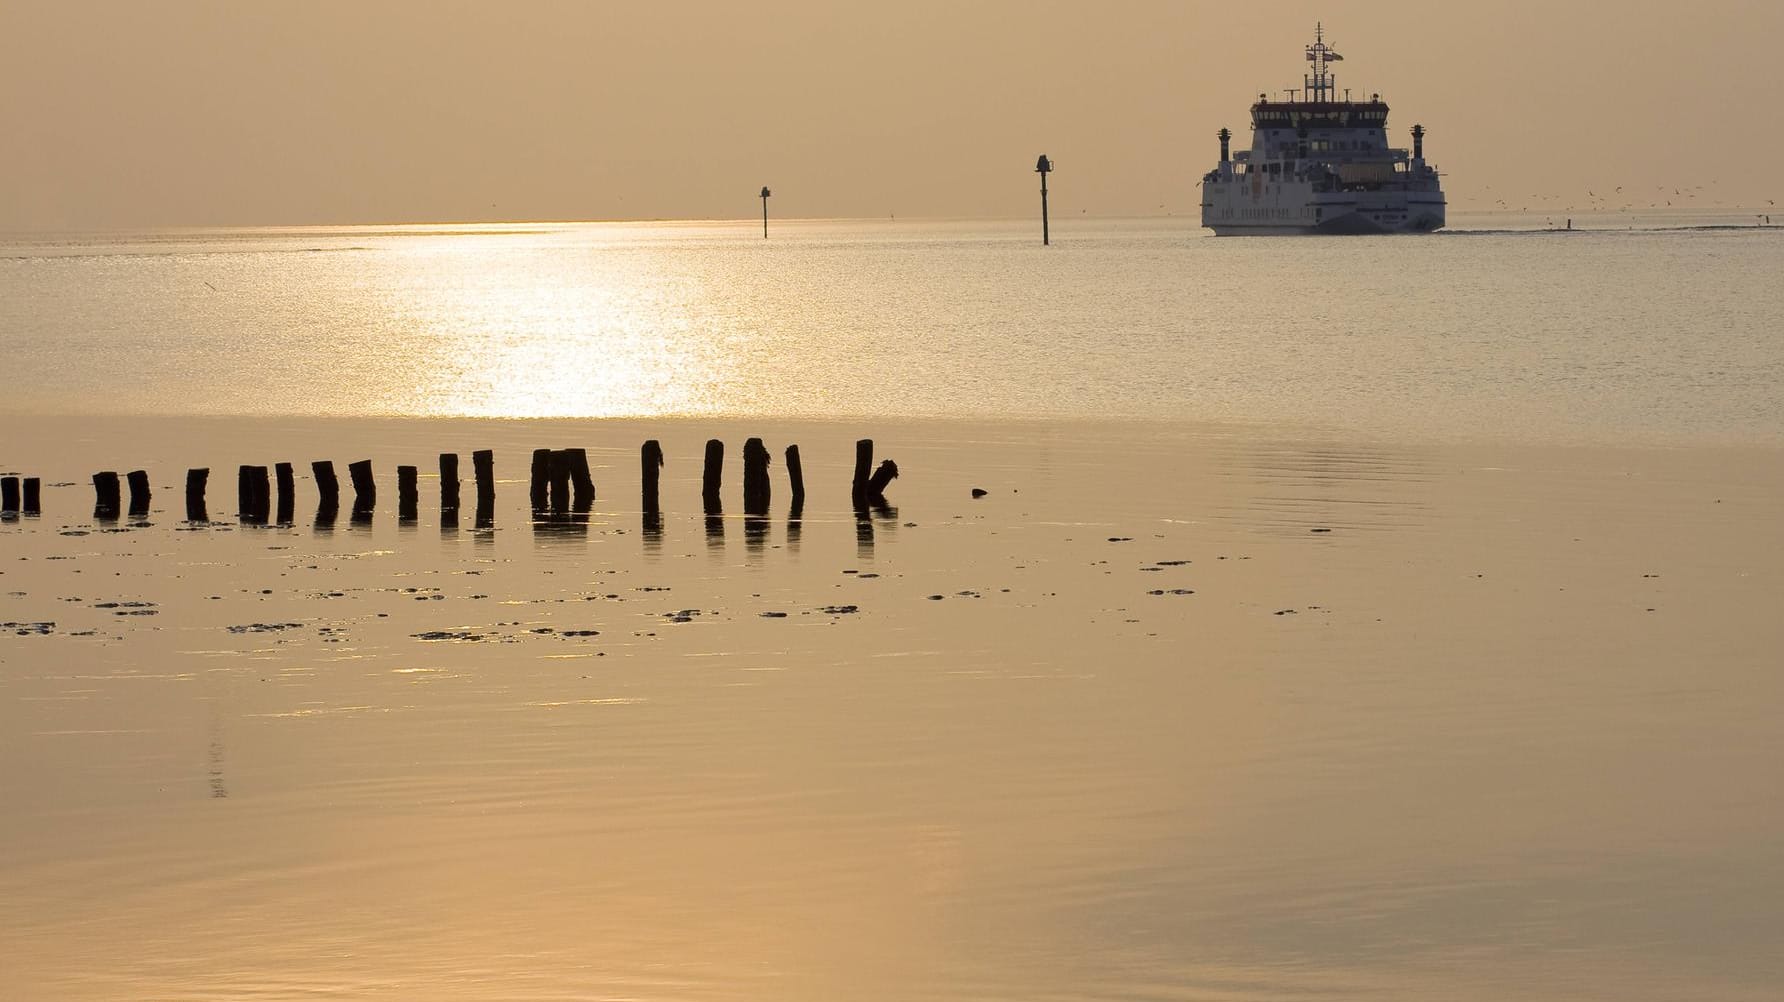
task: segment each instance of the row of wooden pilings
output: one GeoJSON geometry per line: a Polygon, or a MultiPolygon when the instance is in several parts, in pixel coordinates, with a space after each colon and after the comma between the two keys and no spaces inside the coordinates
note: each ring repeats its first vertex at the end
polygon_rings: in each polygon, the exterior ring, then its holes
{"type": "MultiPolygon", "coordinates": [[[[529,497],[535,521],[546,521],[585,516],[592,509],[596,494],[585,448],[533,450],[529,497]]],[[[291,524],[295,515],[295,473],[291,462],[271,466],[239,466],[237,519],[244,525],[291,524]]],[[[138,469],[121,478],[114,470],[93,474],[96,520],[116,520],[125,509],[122,487],[128,484],[128,516],[135,518],[149,515],[151,495],[148,473],[138,469]]],[[[885,490],[898,475],[897,463],[887,459],[874,469],[872,439],[858,440],[851,498],[857,511],[885,503],[885,490]]],[[[767,515],[771,503],[770,453],[761,438],[750,438],[743,447],[744,510],[747,515],[767,515]]],[[[477,526],[493,526],[495,498],[494,455],[491,449],[472,453],[477,526]]],[[[645,515],[660,515],[660,474],[666,460],[659,441],[652,439],[641,446],[641,503],[645,515]]],[[[706,442],[702,480],[703,510],[709,517],[723,514],[721,494],[725,447],[720,439],[706,442]]],[[[347,465],[354,496],[350,512],[355,522],[369,521],[377,508],[377,488],[370,459],[347,465]]],[[[310,464],[318,495],[317,524],[332,523],[339,515],[341,486],[332,461],[322,460],[310,464]]],[[[440,510],[443,523],[455,525],[462,502],[458,453],[439,454],[440,510]]],[[[210,468],[188,469],[185,488],[187,521],[210,522],[206,498],[210,468]]],[[[419,506],[418,466],[397,466],[397,505],[399,522],[416,520],[419,506]]],[[[793,516],[801,514],[806,496],[799,446],[790,444],[784,452],[793,516]]],[[[19,477],[0,479],[5,512],[19,509],[19,477]]],[[[40,513],[38,479],[24,480],[24,511],[29,514],[40,513]]]]}

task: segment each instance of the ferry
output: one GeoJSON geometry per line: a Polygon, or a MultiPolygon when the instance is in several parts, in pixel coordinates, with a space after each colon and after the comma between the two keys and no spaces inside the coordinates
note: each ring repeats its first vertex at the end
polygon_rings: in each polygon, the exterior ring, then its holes
{"type": "Polygon", "coordinates": [[[1411,150],[1390,148],[1387,136],[1388,105],[1375,93],[1366,100],[1353,100],[1348,89],[1340,94],[1330,65],[1344,58],[1323,40],[1323,23],[1316,26],[1316,40],[1304,50],[1313,72],[1304,75],[1302,87],[1285,90],[1285,100],[1272,100],[1264,93],[1251,108],[1253,136],[1251,150],[1230,153],[1231,131],[1219,130],[1220,163],[1202,179],[1202,224],[1218,236],[1425,233],[1445,226],[1446,206],[1438,171],[1424,160],[1424,126],[1413,125],[1411,150]]]}

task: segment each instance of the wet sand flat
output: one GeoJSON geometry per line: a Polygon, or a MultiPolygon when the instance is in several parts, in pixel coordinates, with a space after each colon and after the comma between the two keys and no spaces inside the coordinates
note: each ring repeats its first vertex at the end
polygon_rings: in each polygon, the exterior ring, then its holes
{"type": "Polygon", "coordinates": [[[1763,782],[1784,759],[1776,718],[1784,637],[1784,452],[1769,448],[1684,449],[1404,444],[1261,428],[1084,422],[535,421],[9,418],[0,471],[44,477],[45,515],[0,526],[0,996],[21,998],[868,999],[1056,998],[1770,998],[1784,983],[1768,942],[1784,901],[1783,810],[1763,782]],[[525,506],[530,449],[588,447],[600,496],[587,523],[534,527],[525,506]],[[439,451],[469,452],[495,449],[500,502],[493,530],[439,525],[432,474],[439,451]],[[375,461],[382,507],[370,526],[315,527],[309,460],[375,461]],[[296,525],[234,526],[235,464],[298,464],[296,525]],[[148,524],[94,522],[91,472],[144,468],[157,488],[148,524]],[[900,464],[889,510],[856,518],[847,491],[857,436],[900,464]],[[769,518],[743,518],[740,448],[754,434],[776,454],[769,518]],[[706,437],[727,441],[726,515],[713,526],[699,511],[699,452],[706,437]],[[663,526],[649,532],[638,507],[638,444],[664,442],[663,526]],[[211,466],[210,526],[182,523],[184,469],[211,466]],[[421,519],[397,524],[395,464],[421,466],[421,519]],[[792,521],[779,450],[801,445],[809,498],[792,521]]]}

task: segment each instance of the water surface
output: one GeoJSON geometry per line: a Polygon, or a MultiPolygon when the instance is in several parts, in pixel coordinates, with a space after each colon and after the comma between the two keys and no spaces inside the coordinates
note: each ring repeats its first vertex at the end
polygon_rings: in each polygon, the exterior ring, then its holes
{"type": "Polygon", "coordinates": [[[1559,233],[1511,230],[1486,217],[1482,227],[1417,239],[1212,239],[1176,220],[1065,225],[1051,249],[1018,223],[797,222],[777,224],[769,241],[742,224],[622,224],[207,231],[0,244],[0,338],[15,368],[5,410],[44,413],[557,416],[1002,416],[1119,417],[1329,427],[1398,439],[1501,437],[1533,441],[1725,443],[1784,441],[1784,348],[1774,322],[1784,314],[1784,227],[1612,228],[1559,233]]]}
{"type": "Polygon", "coordinates": [[[1048,251],[1021,224],[784,223],[766,243],[744,226],[692,224],[246,231],[13,240],[0,252],[0,341],[12,376],[0,401],[0,471],[44,478],[45,515],[0,523],[0,997],[78,1000],[310,998],[757,1000],[1771,999],[1784,987],[1772,940],[1784,917],[1783,809],[1766,782],[1779,769],[1784,529],[1777,233],[1747,229],[1641,228],[1553,235],[1487,222],[1424,240],[1211,240],[1171,222],[1068,224],[1048,251]],[[536,526],[525,508],[530,449],[588,447],[600,497],[586,521],[536,526]],[[500,503],[491,529],[435,512],[435,454],[495,449],[500,503]],[[369,524],[314,524],[309,460],[373,460],[386,506],[369,524]],[[231,467],[282,461],[299,467],[296,525],[234,525],[231,467]],[[142,468],[156,487],[147,520],[94,521],[90,473],[142,468]],[[855,514],[846,488],[858,435],[901,464],[890,511],[855,514]],[[744,517],[734,457],[750,435],[777,453],[772,514],[744,517]],[[723,517],[701,516],[699,455],[715,435],[733,456],[723,517]],[[666,448],[661,526],[640,514],[638,446],[652,437],[666,448]],[[211,467],[211,525],[181,522],[185,469],[211,467]],[[397,522],[391,469],[422,467],[422,518],[397,522]],[[778,456],[801,444],[810,498],[794,518],[778,456]]]}

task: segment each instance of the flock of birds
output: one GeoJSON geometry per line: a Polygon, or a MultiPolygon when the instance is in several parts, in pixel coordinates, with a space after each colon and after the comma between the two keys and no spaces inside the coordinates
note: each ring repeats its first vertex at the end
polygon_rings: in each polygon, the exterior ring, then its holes
{"type": "MultiPolygon", "coordinates": [[[[1515,204],[1504,198],[1492,198],[1492,205],[1501,210],[1527,213],[1533,210],[1541,212],[1629,212],[1670,208],[1724,208],[1707,189],[1716,185],[1712,180],[1708,186],[1675,187],[1667,185],[1656,185],[1650,194],[1646,188],[1626,190],[1624,186],[1616,186],[1604,195],[1588,188],[1585,192],[1586,198],[1582,205],[1577,195],[1543,194],[1518,196],[1515,204]]],[[[1775,201],[1767,198],[1766,207],[1775,207],[1775,201]]],[[[1483,190],[1491,196],[1492,186],[1485,186],[1483,190]]],[[[1759,214],[1761,218],[1769,220],[1769,216],[1759,214]]]]}

